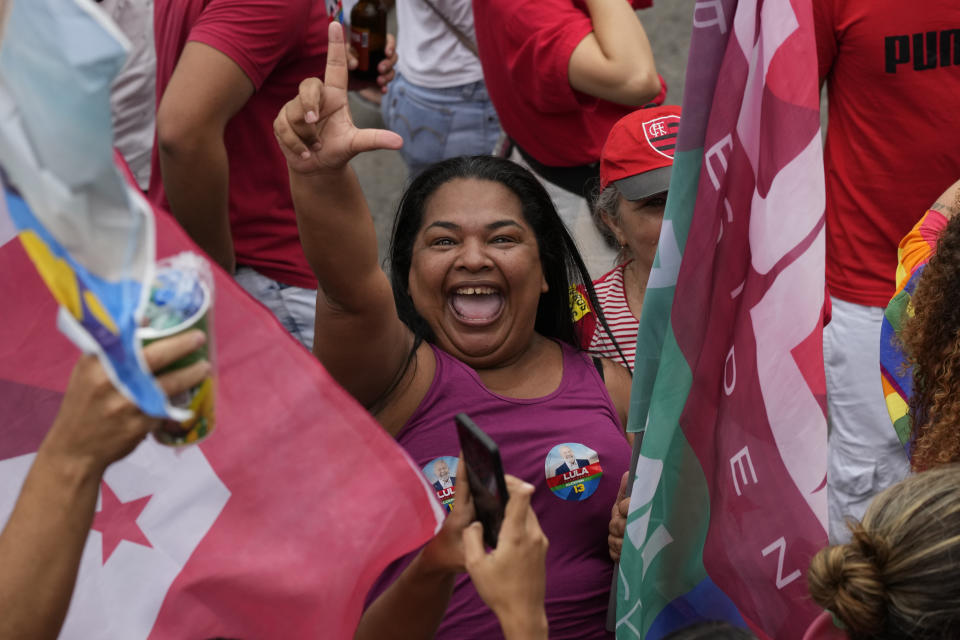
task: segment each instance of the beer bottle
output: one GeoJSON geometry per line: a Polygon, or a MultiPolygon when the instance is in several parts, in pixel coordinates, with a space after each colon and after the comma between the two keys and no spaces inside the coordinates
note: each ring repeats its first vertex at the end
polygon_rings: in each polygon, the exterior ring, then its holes
{"type": "Polygon", "coordinates": [[[378,75],[377,67],[385,57],[387,17],[387,10],[380,0],[359,0],[350,13],[350,42],[358,58],[358,66],[351,73],[357,78],[375,83],[378,75]]]}

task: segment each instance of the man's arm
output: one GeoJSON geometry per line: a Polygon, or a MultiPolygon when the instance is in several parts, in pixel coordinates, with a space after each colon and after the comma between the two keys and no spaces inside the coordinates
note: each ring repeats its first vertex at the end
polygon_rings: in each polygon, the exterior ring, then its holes
{"type": "Polygon", "coordinates": [[[32,637],[37,638],[56,638],[67,611],[76,577],[79,563],[93,516],[100,483],[100,474],[82,464],[64,464],[41,448],[32,465],[8,525],[0,536],[0,556],[3,560],[5,577],[0,582],[0,598],[5,602],[0,608],[5,614],[0,622],[0,638],[32,637]]]}
{"type": "Polygon", "coordinates": [[[655,68],[653,53],[644,29],[633,8],[627,0],[586,0],[594,30],[579,43],[570,57],[568,74],[570,85],[578,91],[613,102],[634,106],[642,105],[653,99],[661,90],[660,81],[655,68]]]}
{"type": "Polygon", "coordinates": [[[229,272],[234,272],[235,258],[230,229],[228,205],[229,183],[229,163],[223,137],[226,124],[246,103],[254,91],[254,84],[232,59],[208,45],[196,42],[187,42],[162,98],[157,113],[157,136],[160,164],[165,192],[174,216],[187,232],[212,258],[229,272]]]}

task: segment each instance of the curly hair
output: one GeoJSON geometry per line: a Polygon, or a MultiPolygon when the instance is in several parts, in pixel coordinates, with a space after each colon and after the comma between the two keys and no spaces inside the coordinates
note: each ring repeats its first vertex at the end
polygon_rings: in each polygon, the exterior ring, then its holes
{"type": "Polygon", "coordinates": [[[940,639],[960,637],[960,580],[956,572],[956,560],[960,555],[960,465],[946,465],[908,478],[879,494],[869,506],[861,524],[849,523],[853,535],[850,542],[826,547],[815,555],[808,570],[808,588],[813,600],[836,615],[842,621],[851,640],[940,639]]]}
{"type": "Polygon", "coordinates": [[[911,465],[916,472],[942,464],[960,460],[960,215],[950,220],[940,238],[935,252],[924,269],[911,300],[900,338],[912,368],[913,391],[909,404],[912,434],[911,465]]]}

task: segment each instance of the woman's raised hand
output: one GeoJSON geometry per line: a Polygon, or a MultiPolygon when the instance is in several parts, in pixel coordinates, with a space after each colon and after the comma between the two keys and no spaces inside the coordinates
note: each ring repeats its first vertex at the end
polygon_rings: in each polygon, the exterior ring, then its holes
{"type": "Polygon", "coordinates": [[[355,156],[365,151],[380,149],[400,149],[403,139],[393,132],[376,129],[359,129],[354,125],[349,110],[347,96],[348,73],[346,49],[341,25],[333,21],[329,27],[329,41],[324,82],[317,78],[310,78],[301,82],[298,95],[283,107],[274,122],[274,131],[291,171],[305,174],[340,170],[355,156]]]}

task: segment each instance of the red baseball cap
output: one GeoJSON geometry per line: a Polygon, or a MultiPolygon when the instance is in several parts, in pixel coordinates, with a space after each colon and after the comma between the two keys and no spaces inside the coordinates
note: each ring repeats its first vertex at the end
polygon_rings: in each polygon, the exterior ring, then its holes
{"type": "Polygon", "coordinates": [[[600,164],[601,189],[612,183],[627,200],[642,199],[668,190],[681,112],[681,106],[665,105],[637,110],[619,120],[612,128],[602,150],[600,164]]]}

